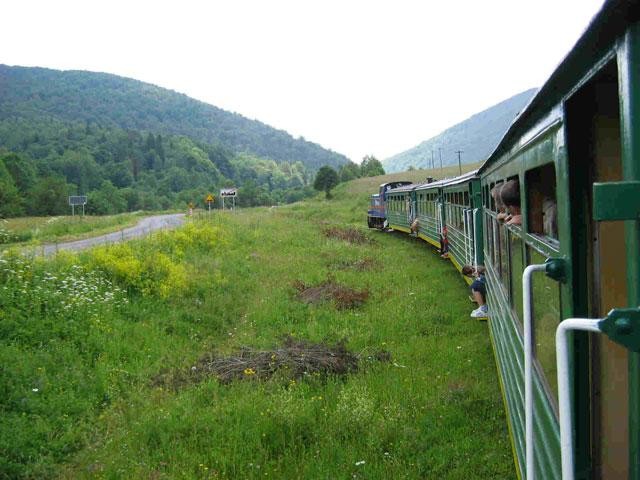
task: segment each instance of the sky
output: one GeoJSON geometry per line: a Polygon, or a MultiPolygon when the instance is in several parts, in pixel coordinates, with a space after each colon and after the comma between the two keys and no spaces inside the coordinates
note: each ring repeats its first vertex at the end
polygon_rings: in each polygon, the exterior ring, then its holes
{"type": "Polygon", "coordinates": [[[317,0],[210,0],[152,1],[120,0],[46,1],[24,0],[3,2],[0,35],[0,64],[107,72],[140,80],[171,89],[317,143],[359,162],[367,154],[383,159],[406,150],[476,113],[529,88],[541,86],[579,38],[602,5],[604,0],[317,0]]]}

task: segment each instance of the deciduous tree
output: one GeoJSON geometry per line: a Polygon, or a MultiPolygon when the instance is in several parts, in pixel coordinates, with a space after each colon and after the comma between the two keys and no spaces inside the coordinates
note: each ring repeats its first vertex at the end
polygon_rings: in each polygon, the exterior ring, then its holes
{"type": "Polygon", "coordinates": [[[320,191],[324,191],[327,199],[331,198],[330,190],[335,187],[338,183],[338,175],[336,171],[332,168],[328,166],[324,166],[319,169],[316,175],[314,183],[314,188],[320,191]]]}

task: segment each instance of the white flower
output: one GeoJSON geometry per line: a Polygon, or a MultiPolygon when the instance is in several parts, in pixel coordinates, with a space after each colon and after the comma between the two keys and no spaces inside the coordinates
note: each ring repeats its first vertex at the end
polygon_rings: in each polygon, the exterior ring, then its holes
{"type": "Polygon", "coordinates": [[[365,461],[363,460],[359,461],[358,460],[355,464],[355,466],[360,466],[365,464],[365,461]]]}

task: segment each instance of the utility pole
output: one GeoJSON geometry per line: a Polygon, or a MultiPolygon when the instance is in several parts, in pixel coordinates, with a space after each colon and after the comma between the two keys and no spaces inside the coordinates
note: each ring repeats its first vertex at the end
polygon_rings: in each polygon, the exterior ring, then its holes
{"type": "Polygon", "coordinates": [[[442,156],[442,148],[440,147],[438,147],[440,163],[441,179],[444,178],[443,173],[442,156]]]}
{"type": "Polygon", "coordinates": [[[434,155],[434,151],[432,148],[431,153],[431,169],[433,170],[435,167],[434,155]]]}
{"type": "Polygon", "coordinates": [[[462,175],[461,164],[461,154],[464,152],[460,150],[456,151],[456,152],[458,155],[459,170],[459,174],[462,175]]]}

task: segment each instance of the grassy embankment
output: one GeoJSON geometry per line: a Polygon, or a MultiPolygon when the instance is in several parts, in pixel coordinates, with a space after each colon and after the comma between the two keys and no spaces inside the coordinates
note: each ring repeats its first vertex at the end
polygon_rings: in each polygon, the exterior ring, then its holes
{"type": "Polygon", "coordinates": [[[160,233],[147,240],[84,252],[80,257],[61,255],[50,261],[5,257],[0,266],[0,309],[0,408],[0,477],[117,478],[514,478],[514,473],[501,399],[486,324],[470,320],[466,286],[450,264],[434,254],[427,244],[402,235],[368,232],[365,243],[352,243],[323,235],[329,227],[364,231],[367,196],[382,180],[365,178],[337,188],[333,201],[317,200],[274,209],[257,208],[231,214],[216,212],[173,232],[160,233]],[[246,368],[239,379],[225,384],[191,369],[205,353],[232,354],[243,346],[266,350],[281,346],[284,335],[330,346],[346,339],[346,349],[359,356],[359,369],[344,375],[309,374],[298,377],[284,369],[270,379],[258,379],[262,372],[246,368]],[[308,305],[298,299],[300,285],[318,285],[328,280],[369,293],[364,305],[339,309],[333,301],[308,305]]]}
{"type": "Polygon", "coordinates": [[[17,244],[34,244],[60,242],[75,240],[108,233],[133,226],[142,218],[153,214],[148,212],[135,212],[104,216],[84,216],[24,217],[4,219],[0,219],[0,246],[5,247],[17,244]]]}

